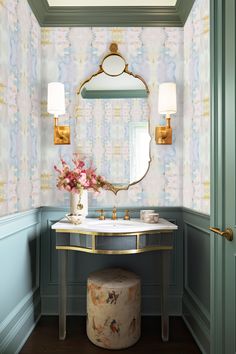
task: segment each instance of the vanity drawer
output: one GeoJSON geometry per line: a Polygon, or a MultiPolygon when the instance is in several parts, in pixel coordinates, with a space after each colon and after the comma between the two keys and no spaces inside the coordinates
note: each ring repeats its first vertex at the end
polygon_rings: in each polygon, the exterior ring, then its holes
{"type": "Polygon", "coordinates": [[[128,253],[130,250],[132,254],[137,252],[166,249],[172,250],[173,246],[173,233],[144,234],[120,235],[102,235],[71,233],[58,233],[56,239],[56,247],[59,249],[67,249],[67,247],[79,250],[79,251],[103,253],[117,252],[118,253],[123,252],[128,253]]]}
{"type": "Polygon", "coordinates": [[[154,247],[159,247],[157,246],[164,247],[172,247],[173,245],[173,233],[162,233],[158,234],[148,234],[140,235],[139,238],[139,248],[154,247]]]}
{"type": "Polygon", "coordinates": [[[56,246],[65,246],[78,247],[92,250],[92,235],[81,234],[73,233],[61,233],[56,235],[56,246]]]}
{"type": "Polygon", "coordinates": [[[95,249],[98,250],[129,250],[136,249],[137,247],[137,239],[136,235],[117,236],[111,235],[113,236],[100,236],[96,237],[95,244],[95,249]]]}

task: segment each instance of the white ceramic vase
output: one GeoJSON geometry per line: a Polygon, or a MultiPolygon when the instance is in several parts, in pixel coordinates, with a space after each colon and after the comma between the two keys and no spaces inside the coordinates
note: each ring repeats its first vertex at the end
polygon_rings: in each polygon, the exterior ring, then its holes
{"type": "Polygon", "coordinates": [[[84,218],[88,215],[88,194],[87,190],[83,190],[82,193],[79,194],[75,193],[70,193],[70,214],[74,215],[78,215],[84,218]]]}

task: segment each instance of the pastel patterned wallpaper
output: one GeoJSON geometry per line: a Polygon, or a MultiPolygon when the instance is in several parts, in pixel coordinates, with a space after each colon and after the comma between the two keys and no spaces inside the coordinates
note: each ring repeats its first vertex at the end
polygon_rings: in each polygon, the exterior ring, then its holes
{"type": "Polygon", "coordinates": [[[10,214],[15,212],[29,209],[40,205],[40,107],[41,94],[40,90],[41,48],[40,44],[41,38],[41,30],[26,0],[1,0],[0,3],[0,215],[10,214]]]}
{"type": "MultiPolygon", "coordinates": [[[[174,132],[173,145],[169,146],[156,145],[153,138],[151,150],[152,160],[150,169],[144,180],[127,191],[120,191],[116,197],[112,192],[103,192],[96,198],[90,195],[89,206],[150,206],[154,205],[165,206],[177,206],[182,205],[182,120],[183,112],[182,108],[183,76],[183,29],[179,28],[42,28],[42,176],[42,205],[68,205],[68,194],[55,190],[55,175],[52,168],[53,164],[62,156],[69,161],[74,151],[86,150],[87,155],[91,155],[91,143],[94,138],[92,129],[88,129],[84,135],[88,138],[81,141],[81,116],[86,116],[91,120],[95,111],[94,107],[98,107],[95,114],[103,116],[103,111],[96,100],[90,103],[90,109],[82,109],[79,118],[75,119],[76,107],[76,91],[82,82],[97,70],[102,59],[107,52],[111,41],[118,43],[120,52],[124,55],[131,71],[138,73],[144,78],[150,88],[150,95],[148,101],[150,109],[151,134],[154,138],[154,129],[157,124],[165,124],[164,120],[158,113],[157,100],[159,83],[166,81],[176,81],[178,89],[178,112],[173,121],[174,132]],[[59,80],[65,84],[66,92],[66,116],[61,119],[61,123],[70,124],[72,133],[72,145],[59,147],[53,145],[53,120],[46,111],[47,82],[59,80]]],[[[136,115],[141,116],[141,110],[137,107],[136,115]]]]}
{"type": "Polygon", "coordinates": [[[184,129],[183,144],[183,206],[209,214],[210,212],[210,65],[209,26],[209,0],[197,0],[184,27],[184,112],[183,125],[184,129]]]}
{"type": "Polygon", "coordinates": [[[86,156],[87,159],[92,161],[94,165],[97,169],[97,173],[105,176],[108,181],[112,183],[128,184],[139,180],[147,172],[149,157],[149,143],[150,137],[148,134],[148,121],[150,113],[147,98],[117,99],[99,99],[93,100],[84,99],[80,96],[76,118],[76,150],[82,156],[86,156]],[[141,128],[146,132],[142,140],[137,141],[136,137],[141,128]],[[139,162],[143,155],[143,166],[139,162]],[[137,159],[139,163],[135,163],[137,159]],[[140,176],[140,168],[142,173],[140,176]]]}
{"type": "MultiPolygon", "coordinates": [[[[28,5],[27,0],[0,0],[0,118],[1,122],[0,137],[0,216],[42,205],[69,206],[69,194],[56,190],[53,166],[61,156],[70,161],[73,152],[78,151],[91,156],[91,146],[94,142],[92,129],[81,130],[80,117],[88,117],[90,126],[93,127],[93,115],[98,112],[96,99],[92,102],[90,111],[81,107],[80,116],[76,118],[76,110],[77,102],[76,91],[80,84],[97,69],[111,42],[117,42],[129,65],[130,70],[140,74],[148,84],[150,91],[148,100],[150,121],[152,163],[148,173],[142,182],[115,196],[110,192],[103,192],[97,197],[90,195],[89,206],[102,206],[184,206],[209,214],[210,155],[209,82],[209,7],[208,0],[196,0],[192,11],[184,28],[40,28],[28,5]],[[66,90],[66,114],[60,121],[71,126],[72,142],[70,146],[53,146],[53,118],[46,113],[47,82],[56,80],[64,82],[66,90]],[[177,85],[177,100],[178,112],[172,120],[173,130],[173,144],[169,146],[156,145],[154,139],[154,129],[157,124],[165,124],[164,119],[157,113],[158,84],[165,81],[175,81],[177,85]],[[87,145],[84,144],[82,137],[87,139],[87,145]]],[[[135,114],[141,115],[140,107],[136,108],[135,114]]]]}

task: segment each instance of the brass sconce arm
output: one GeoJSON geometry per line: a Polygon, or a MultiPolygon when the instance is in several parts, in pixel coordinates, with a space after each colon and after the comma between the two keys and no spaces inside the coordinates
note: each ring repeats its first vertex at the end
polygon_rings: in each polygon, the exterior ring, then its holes
{"type": "Polygon", "coordinates": [[[172,144],[172,130],[170,122],[171,120],[170,114],[175,114],[177,110],[176,91],[176,83],[172,82],[164,82],[159,85],[159,98],[158,103],[159,113],[162,114],[166,114],[166,126],[160,126],[156,127],[155,134],[155,139],[157,144],[163,144],[168,145],[172,144]]]}
{"type": "Polygon", "coordinates": [[[58,125],[58,117],[54,117],[54,143],[55,145],[59,145],[70,144],[70,126],[62,126],[58,125]]]}
{"type": "Polygon", "coordinates": [[[58,125],[58,116],[60,115],[64,115],[65,113],[65,93],[64,84],[63,84],[59,82],[52,82],[48,83],[48,89],[47,112],[54,115],[54,145],[70,144],[70,127],[68,126],[62,126],[58,125]]]}
{"type": "Polygon", "coordinates": [[[170,115],[166,115],[166,126],[157,126],[155,130],[155,136],[156,144],[160,144],[171,145],[172,143],[172,130],[171,125],[170,123],[171,119],[170,115]]]}

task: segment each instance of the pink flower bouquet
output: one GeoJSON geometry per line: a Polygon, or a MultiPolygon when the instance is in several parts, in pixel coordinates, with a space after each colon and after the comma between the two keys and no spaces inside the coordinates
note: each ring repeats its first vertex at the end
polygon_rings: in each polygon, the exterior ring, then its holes
{"type": "Polygon", "coordinates": [[[83,190],[92,190],[98,193],[101,188],[108,189],[109,183],[105,181],[104,177],[95,174],[96,169],[90,166],[86,169],[84,161],[79,158],[78,154],[74,154],[76,158],[72,159],[73,167],[72,169],[61,157],[62,168],[60,169],[56,166],[53,168],[58,172],[57,183],[57,188],[60,190],[64,190],[73,193],[81,194],[83,190]]]}

